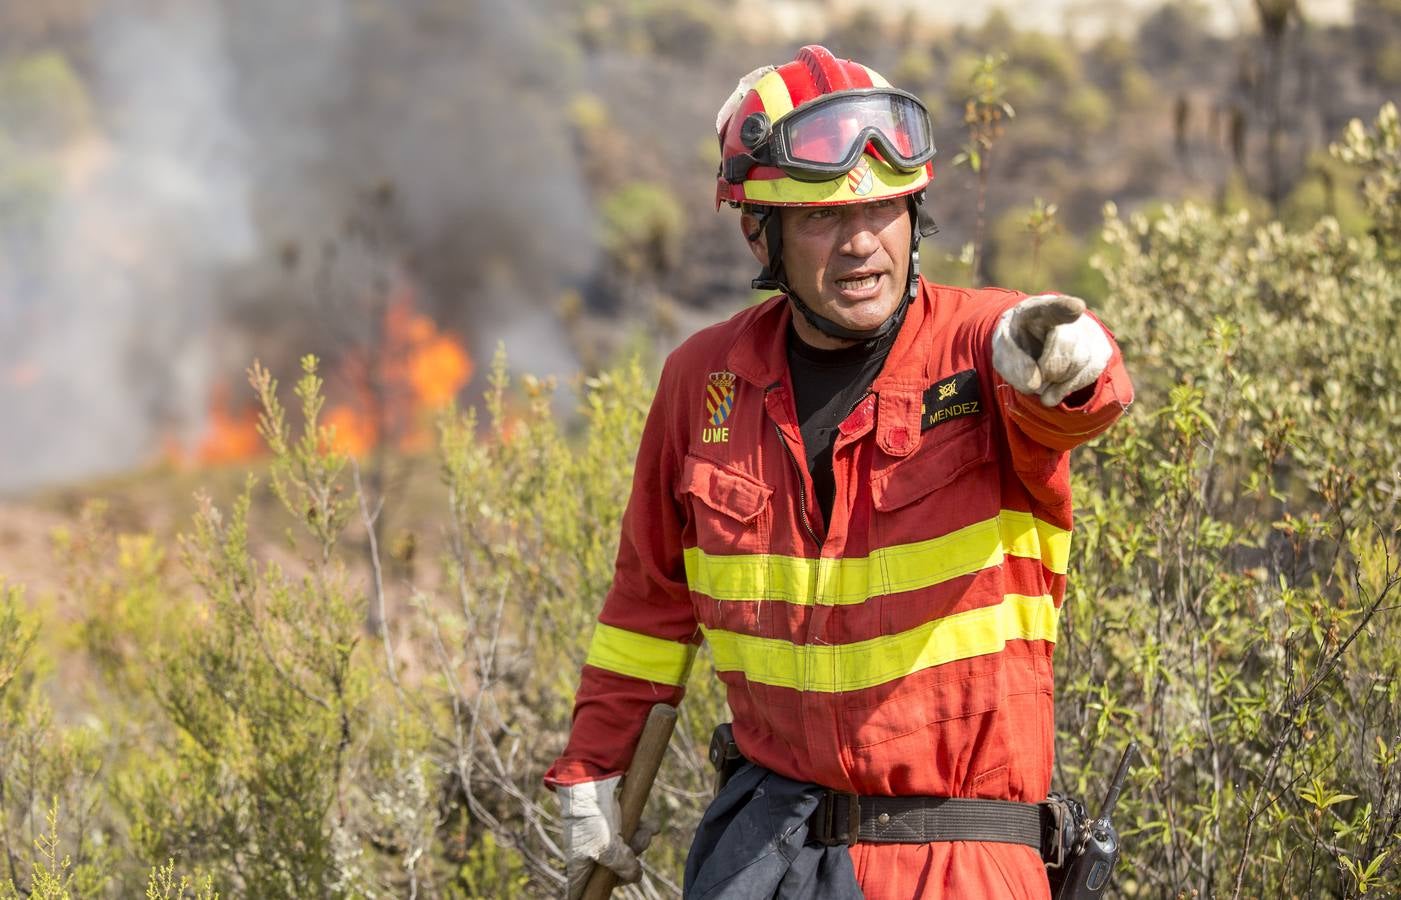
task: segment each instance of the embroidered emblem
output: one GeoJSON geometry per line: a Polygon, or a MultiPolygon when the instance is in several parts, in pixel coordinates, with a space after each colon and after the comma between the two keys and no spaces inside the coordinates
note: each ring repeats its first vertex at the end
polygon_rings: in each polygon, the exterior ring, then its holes
{"type": "Polygon", "coordinates": [[[857,196],[864,196],[872,191],[873,185],[873,173],[867,161],[863,158],[847,173],[847,181],[851,191],[857,196]]]}
{"type": "Polygon", "coordinates": [[[981,412],[980,382],[975,369],[968,369],[945,378],[931,386],[924,394],[921,416],[921,432],[948,420],[981,412]]]}
{"type": "Polygon", "coordinates": [[[710,373],[706,391],[706,422],[709,427],[704,429],[702,439],[704,443],[715,443],[728,442],[730,429],[724,426],[734,408],[736,375],[727,371],[710,373]]]}

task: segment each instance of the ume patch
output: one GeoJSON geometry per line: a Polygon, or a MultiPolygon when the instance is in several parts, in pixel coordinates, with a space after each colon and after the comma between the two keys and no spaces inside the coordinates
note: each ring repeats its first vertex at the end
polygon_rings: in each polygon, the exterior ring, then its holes
{"type": "Polygon", "coordinates": [[[925,391],[921,415],[921,432],[948,420],[982,412],[980,382],[975,369],[968,369],[942,379],[925,391]]]}

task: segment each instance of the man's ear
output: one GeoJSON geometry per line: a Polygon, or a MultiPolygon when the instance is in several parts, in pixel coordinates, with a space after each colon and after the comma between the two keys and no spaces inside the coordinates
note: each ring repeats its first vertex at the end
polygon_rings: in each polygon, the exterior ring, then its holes
{"type": "Polygon", "coordinates": [[[742,212],[739,221],[741,231],[749,248],[757,260],[762,266],[767,267],[769,263],[766,235],[761,218],[750,212],[742,212]]]}

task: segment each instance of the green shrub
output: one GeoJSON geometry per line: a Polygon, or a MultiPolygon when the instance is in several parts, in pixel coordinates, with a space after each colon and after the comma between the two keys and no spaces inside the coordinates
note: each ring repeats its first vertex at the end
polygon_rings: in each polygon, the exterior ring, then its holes
{"type": "Polygon", "coordinates": [[[1375,235],[1382,253],[1394,262],[1401,257],[1401,123],[1395,103],[1387,103],[1382,109],[1372,130],[1367,130],[1359,120],[1352,120],[1341,144],[1335,146],[1333,151],[1339,160],[1363,170],[1363,192],[1370,213],[1375,223],[1375,235]]]}
{"type": "Polygon", "coordinates": [[[1401,408],[1391,387],[1401,378],[1401,289],[1377,239],[1349,237],[1328,217],[1302,233],[1190,206],[1166,209],[1159,220],[1110,218],[1105,235],[1116,262],[1103,270],[1109,288],[1103,314],[1119,335],[1139,389],[1139,408],[1077,461],[1079,550],[1062,622],[1059,771],[1071,788],[1096,787],[1125,739],[1139,738],[1148,758],[1123,806],[1126,844],[1134,865],[1123,886],[1130,895],[1347,896],[1401,888],[1394,848],[1401,828],[1401,652],[1397,597],[1401,589],[1401,534],[1397,527],[1401,408]]]}
{"type": "Polygon", "coordinates": [[[673,194],[664,185],[639,182],[632,182],[608,195],[601,204],[602,230],[601,243],[612,264],[630,276],[658,276],[667,272],[679,261],[681,241],[685,232],[684,212],[673,194]]]}
{"type": "Polygon", "coordinates": [[[348,825],[347,797],[351,762],[367,687],[366,675],[352,667],[365,600],[362,589],[352,584],[335,547],[355,508],[343,481],[347,458],[329,449],[331,436],[318,427],[320,383],[310,358],[297,388],[305,426],[295,440],[267,372],[255,365],[251,378],[266,408],[260,426],[273,454],[272,490],[305,534],[303,574],[292,575],[281,564],[256,560],[248,548],[252,482],[228,512],[203,499],[191,533],[181,542],[185,565],[204,596],[201,627],[189,629],[175,646],[160,653],[152,686],[174,730],[146,770],[134,776],[127,792],[133,842],[146,859],[181,858],[206,868],[236,893],[255,896],[346,896],[354,893],[353,864],[337,841],[348,825]]]}
{"type": "Polygon", "coordinates": [[[1332,154],[1320,152],[1310,159],[1307,171],[1282,203],[1280,217],[1291,229],[1300,230],[1306,229],[1325,215],[1337,219],[1344,234],[1351,236],[1362,236],[1374,226],[1367,213],[1360,189],[1361,174],[1358,170],[1341,162],[1332,154]]]}
{"type": "Polygon", "coordinates": [[[65,727],[55,722],[54,712],[39,688],[42,665],[33,655],[40,626],[38,620],[20,612],[21,592],[0,582],[0,897],[24,895],[51,898],[94,895],[108,887],[112,850],[103,841],[104,833],[96,811],[101,797],[99,782],[103,754],[99,727],[65,727]]]}
{"type": "Polygon", "coordinates": [[[1088,143],[1088,139],[1099,135],[1110,125],[1115,112],[1108,97],[1101,91],[1091,85],[1082,85],[1073,89],[1066,97],[1062,106],[1063,124],[1073,130],[1077,143],[1083,144],[1088,143]]]}
{"type": "Polygon", "coordinates": [[[0,65],[0,120],[12,136],[35,148],[56,149],[88,128],[93,116],[90,101],[82,80],[63,56],[53,51],[26,56],[0,65]]]}

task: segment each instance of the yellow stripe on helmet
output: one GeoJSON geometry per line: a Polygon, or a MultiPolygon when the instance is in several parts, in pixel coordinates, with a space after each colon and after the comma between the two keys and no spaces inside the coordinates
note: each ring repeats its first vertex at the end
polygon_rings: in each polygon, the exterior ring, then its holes
{"type": "Polygon", "coordinates": [[[859,163],[849,172],[828,181],[806,182],[785,176],[773,179],[748,178],[743,185],[746,202],[767,205],[833,205],[864,202],[913,193],[929,183],[928,169],[924,166],[910,173],[900,172],[864,153],[859,163]]]}
{"type": "Polygon", "coordinates": [[[758,93],[765,112],[771,122],[775,122],[794,108],[790,92],[781,75],[776,70],[769,73],[756,82],[753,89],[758,93]]]}
{"type": "Polygon", "coordinates": [[[857,690],[881,685],[938,665],[1001,651],[1011,639],[1056,641],[1059,611],[1049,595],[1033,596],[1008,594],[996,605],[956,613],[900,633],[847,644],[796,644],[778,639],[756,637],[710,628],[704,632],[712,649],[717,672],[741,672],[748,681],[805,691],[828,693],[857,690]]]}
{"type": "Polygon", "coordinates": [[[586,661],[588,665],[643,680],[677,686],[684,685],[689,675],[697,648],[693,645],[664,639],[607,625],[599,621],[596,627],[586,661]]]}

